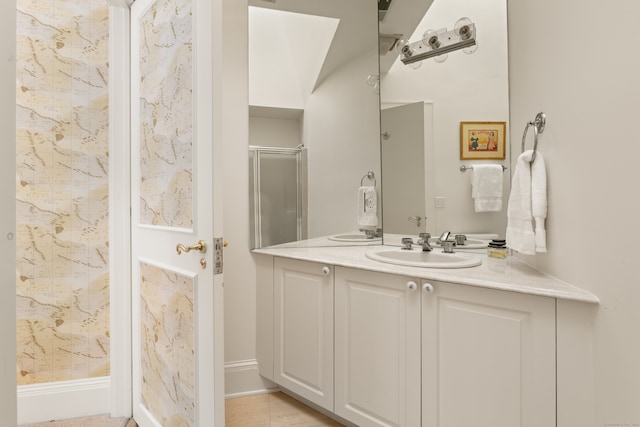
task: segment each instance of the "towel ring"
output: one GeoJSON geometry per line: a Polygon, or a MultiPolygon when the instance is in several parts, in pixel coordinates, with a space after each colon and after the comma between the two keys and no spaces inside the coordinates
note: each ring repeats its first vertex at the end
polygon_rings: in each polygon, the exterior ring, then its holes
{"type": "Polygon", "coordinates": [[[546,124],[546,117],[544,113],[540,111],[536,116],[534,121],[528,122],[526,126],[523,134],[521,151],[524,152],[525,150],[525,146],[526,138],[529,127],[533,127],[534,135],[534,144],[532,157],[530,163],[534,162],[536,157],[538,141],[538,135],[544,132],[546,124]]]}
{"type": "Polygon", "coordinates": [[[365,179],[373,180],[374,186],[373,184],[374,188],[376,185],[376,181],[375,176],[373,171],[369,171],[361,178],[361,182],[360,186],[364,186],[363,185],[365,179]]]}

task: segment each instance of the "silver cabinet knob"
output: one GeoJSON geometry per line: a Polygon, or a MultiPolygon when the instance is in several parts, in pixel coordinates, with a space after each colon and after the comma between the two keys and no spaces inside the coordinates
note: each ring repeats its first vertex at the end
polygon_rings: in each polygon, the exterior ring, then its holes
{"type": "Polygon", "coordinates": [[[328,266],[324,266],[322,269],[322,273],[326,275],[328,275],[330,272],[330,268],[328,266]]]}
{"type": "Polygon", "coordinates": [[[412,291],[415,291],[417,289],[417,285],[414,281],[411,281],[407,282],[407,288],[412,291]]]}
{"type": "Polygon", "coordinates": [[[429,283],[425,283],[423,286],[423,291],[427,293],[432,293],[434,289],[433,285],[429,283]]]}

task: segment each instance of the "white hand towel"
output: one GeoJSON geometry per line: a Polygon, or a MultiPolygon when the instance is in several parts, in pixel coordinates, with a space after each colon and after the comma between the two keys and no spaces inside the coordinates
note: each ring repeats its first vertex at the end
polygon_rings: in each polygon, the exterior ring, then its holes
{"type": "Polygon", "coordinates": [[[523,254],[533,255],[537,252],[546,252],[546,233],[544,227],[547,209],[546,190],[546,168],[541,154],[537,152],[535,162],[531,165],[533,150],[527,150],[518,157],[513,177],[507,215],[508,220],[506,234],[507,246],[523,254]],[[536,223],[536,229],[534,232],[534,216],[536,223]]]}
{"type": "Polygon", "coordinates": [[[503,177],[504,173],[501,165],[474,165],[470,176],[472,188],[472,197],[474,198],[475,212],[494,212],[502,210],[503,190],[503,177]]]}
{"type": "Polygon", "coordinates": [[[536,252],[546,252],[546,238],[545,221],[547,214],[547,187],[546,166],[543,157],[540,152],[537,152],[535,159],[531,167],[531,186],[532,208],[532,214],[534,219],[535,229],[535,240],[536,252]]]}
{"type": "Polygon", "coordinates": [[[358,214],[357,219],[359,227],[377,227],[378,223],[377,212],[377,192],[375,186],[361,186],[358,190],[358,214]]]}

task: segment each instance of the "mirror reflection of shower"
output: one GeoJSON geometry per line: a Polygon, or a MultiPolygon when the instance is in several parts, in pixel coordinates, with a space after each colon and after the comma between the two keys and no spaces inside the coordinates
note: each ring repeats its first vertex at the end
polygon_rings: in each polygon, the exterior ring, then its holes
{"type": "Polygon", "coordinates": [[[303,227],[303,211],[304,207],[303,198],[304,174],[306,158],[302,144],[294,148],[261,147],[249,146],[250,196],[250,245],[252,249],[306,239],[306,227],[303,227]]]}

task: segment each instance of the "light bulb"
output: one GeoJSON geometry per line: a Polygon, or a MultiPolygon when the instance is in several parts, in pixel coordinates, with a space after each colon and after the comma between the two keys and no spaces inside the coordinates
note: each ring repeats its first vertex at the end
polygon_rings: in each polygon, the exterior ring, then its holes
{"type": "Polygon", "coordinates": [[[381,82],[377,81],[376,82],[373,86],[373,92],[377,95],[381,94],[380,93],[380,83],[381,82]]]}
{"type": "Polygon", "coordinates": [[[413,62],[407,65],[409,66],[409,67],[415,70],[419,69],[422,65],[422,62],[420,61],[415,61],[417,62],[413,62]]]}
{"type": "Polygon", "coordinates": [[[409,41],[405,39],[401,39],[397,41],[395,45],[395,49],[398,53],[403,55],[406,56],[405,52],[403,49],[409,45],[409,41]]]}
{"type": "Polygon", "coordinates": [[[436,30],[430,29],[423,34],[422,42],[425,47],[428,46],[433,50],[439,47],[441,43],[438,39],[438,33],[436,30]]]}
{"type": "Polygon", "coordinates": [[[462,49],[465,54],[471,54],[475,52],[478,48],[478,42],[476,41],[475,45],[462,49]]]}
{"type": "Polygon", "coordinates": [[[442,63],[446,61],[448,57],[448,54],[444,54],[434,57],[434,61],[438,63],[442,63]]]}
{"type": "Polygon", "coordinates": [[[463,17],[456,22],[454,26],[454,30],[455,34],[459,36],[463,40],[467,40],[473,36],[473,31],[471,25],[473,24],[471,20],[467,17],[463,17]]]}

